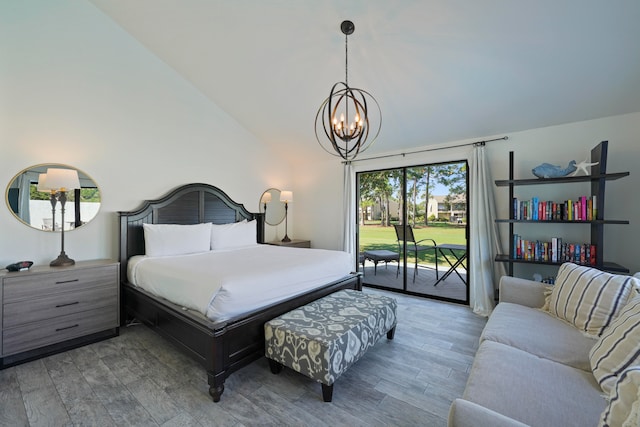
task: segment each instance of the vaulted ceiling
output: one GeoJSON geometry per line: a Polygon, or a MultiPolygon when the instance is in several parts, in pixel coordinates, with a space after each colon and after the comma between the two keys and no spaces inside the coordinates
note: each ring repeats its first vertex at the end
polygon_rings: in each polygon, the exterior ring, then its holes
{"type": "Polygon", "coordinates": [[[335,82],[345,80],[344,36],[338,27],[345,18],[355,22],[355,33],[349,37],[349,84],[372,92],[382,108],[383,122],[379,138],[367,154],[410,148],[640,111],[640,0],[482,0],[135,0],[89,0],[114,21],[263,142],[291,156],[328,156],[316,143],[313,123],[318,108],[335,82]]]}

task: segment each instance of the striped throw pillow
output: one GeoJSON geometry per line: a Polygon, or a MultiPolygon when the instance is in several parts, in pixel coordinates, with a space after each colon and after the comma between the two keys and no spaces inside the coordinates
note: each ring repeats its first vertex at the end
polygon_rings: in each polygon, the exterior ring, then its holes
{"type": "Polygon", "coordinates": [[[640,281],[633,277],[606,273],[594,268],[582,266],[570,263],[563,263],[559,269],[555,284],[549,298],[548,312],[560,319],[566,321],[587,334],[597,337],[609,326],[629,299],[634,286],[640,287],[640,281]]]}
{"type": "Polygon", "coordinates": [[[591,367],[595,378],[605,392],[610,392],[619,376],[628,368],[635,365],[640,365],[640,296],[636,296],[623,309],[617,319],[613,321],[611,327],[606,330],[591,349],[589,354],[591,367]]]}
{"type": "Polygon", "coordinates": [[[635,366],[626,370],[621,374],[612,391],[609,397],[609,403],[603,412],[601,416],[599,427],[634,426],[640,425],[640,366],[635,366]]]}

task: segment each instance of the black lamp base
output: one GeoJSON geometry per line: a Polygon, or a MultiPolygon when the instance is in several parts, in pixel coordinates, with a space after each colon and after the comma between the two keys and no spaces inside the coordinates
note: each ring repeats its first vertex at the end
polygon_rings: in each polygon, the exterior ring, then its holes
{"type": "Polygon", "coordinates": [[[285,242],[289,242],[292,240],[287,236],[289,235],[285,235],[283,239],[280,241],[285,242]]]}
{"type": "Polygon", "coordinates": [[[54,260],[50,263],[50,266],[57,267],[74,265],[75,261],[74,260],[69,258],[64,251],[61,251],[60,255],[54,260]]]}

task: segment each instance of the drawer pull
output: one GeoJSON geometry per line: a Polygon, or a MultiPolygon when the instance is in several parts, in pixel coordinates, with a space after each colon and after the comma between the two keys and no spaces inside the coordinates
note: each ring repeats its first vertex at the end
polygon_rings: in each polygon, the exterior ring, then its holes
{"type": "Polygon", "coordinates": [[[65,330],[74,328],[79,326],[79,324],[77,324],[70,326],[61,328],[57,328],[55,331],[57,332],[65,330]]]}
{"type": "Polygon", "coordinates": [[[77,301],[75,302],[67,303],[63,304],[59,304],[54,307],[58,308],[68,306],[79,304],[79,301],[77,301]]]}
{"type": "Polygon", "coordinates": [[[70,283],[74,282],[78,282],[80,280],[78,279],[74,279],[70,280],[62,281],[57,281],[54,283],[59,284],[70,283]]]}

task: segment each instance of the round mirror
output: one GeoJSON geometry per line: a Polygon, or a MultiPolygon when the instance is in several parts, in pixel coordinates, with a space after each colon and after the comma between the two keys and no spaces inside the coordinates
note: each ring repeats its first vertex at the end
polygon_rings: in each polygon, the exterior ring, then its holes
{"type": "Polygon", "coordinates": [[[65,231],[74,229],[85,224],[95,217],[99,211],[101,202],[100,193],[96,183],[86,173],[71,166],[60,164],[40,164],[25,169],[15,175],[7,187],[6,200],[9,209],[15,217],[25,224],[42,231],[59,231],[63,225],[65,231]],[[66,201],[64,205],[64,223],[62,219],[62,205],[59,199],[60,193],[55,193],[49,190],[45,183],[46,175],[50,169],[56,173],[68,171],[74,176],[76,171],[80,187],[66,192],[66,201]]]}
{"type": "Polygon", "coordinates": [[[265,222],[269,225],[275,226],[281,223],[285,217],[285,203],[280,201],[280,190],[274,188],[270,188],[263,193],[260,199],[260,212],[265,214],[265,222]]]}

